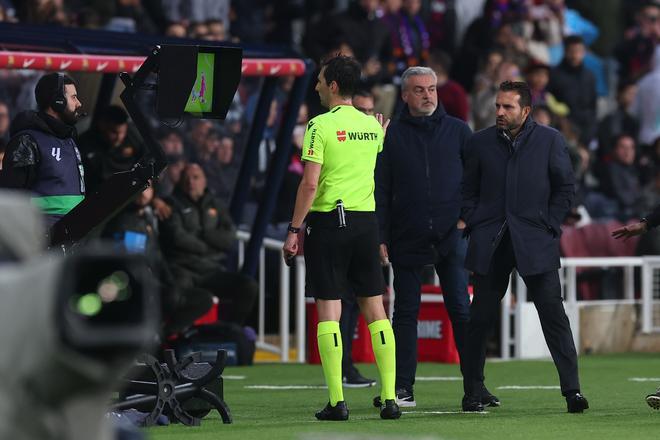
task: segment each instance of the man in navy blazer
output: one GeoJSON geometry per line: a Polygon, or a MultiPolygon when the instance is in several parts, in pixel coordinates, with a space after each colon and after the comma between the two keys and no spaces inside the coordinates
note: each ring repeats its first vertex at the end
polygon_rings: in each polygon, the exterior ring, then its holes
{"type": "Polygon", "coordinates": [[[531,93],[527,83],[506,81],[500,85],[496,100],[496,125],[478,132],[471,137],[466,149],[461,218],[465,221],[469,244],[466,259],[466,268],[474,273],[475,289],[471,306],[464,376],[465,396],[462,403],[464,411],[481,411],[481,389],[487,337],[495,323],[499,303],[506,290],[514,266],[522,277],[537,309],[545,338],[559,374],[562,394],[566,399],[569,412],[582,412],[589,407],[587,401],[580,392],[577,356],[570,325],[563,306],[558,270],[560,266],[559,247],[560,226],[571,205],[574,195],[574,178],[565,140],[558,131],[535,123],[531,117],[531,93]]]}
{"type": "MultiPolygon", "coordinates": [[[[376,167],[376,210],[379,222],[381,261],[392,261],[395,294],[393,321],[393,328],[396,340],[396,385],[397,403],[402,407],[416,406],[413,390],[417,364],[418,315],[420,307],[423,270],[426,265],[433,265],[441,283],[446,307],[451,321],[456,346],[462,361],[469,318],[468,274],[464,267],[467,242],[462,236],[463,223],[459,220],[461,208],[461,185],[463,173],[463,150],[471,135],[471,130],[463,121],[448,115],[438,100],[436,88],[437,80],[435,72],[427,67],[415,66],[407,69],[402,76],[402,97],[405,105],[399,118],[390,124],[376,167]]],[[[499,406],[499,400],[480,383],[482,404],[492,406],[499,406]]]]}

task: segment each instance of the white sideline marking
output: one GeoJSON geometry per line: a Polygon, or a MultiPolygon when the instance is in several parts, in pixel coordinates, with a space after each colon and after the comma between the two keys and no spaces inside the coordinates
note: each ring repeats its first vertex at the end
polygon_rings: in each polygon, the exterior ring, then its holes
{"type": "Polygon", "coordinates": [[[485,414],[489,414],[489,412],[487,411],[476,412],[458,411],[402,411],[402,414],[437,414],[441,415],[448,414],[480,414],[484,415],[485,414]]]}
{"type": "Polygon", "coordinates": [[[326,386],[300,385],[283,385],[279,386],[275,385],[248,385],[243,388],[250,389],[256,389],[279,390],[291,390],[312,389],[327,389],[326,386]]]}
{"type": "Polygon", "coordinates": [[[553,390],[560,389],[560,386],[539,386],[541,385],[527,386],[511,385],[509,386],[500,386],[496,388],[499,390],[533,390],[537,389],[546,390],[553,390]]]}
{"type": "Polygon", "coordinates": [[[246,378],[246,376],[242,375],[222,375],[222,378],[228,380],[245,380],[246,378]]]}
{"type": "Polygon", "coordinates": [[[640,377],[633,377],[628,379],[629,381],[638,382],[660,382],[660,378],[656,378],[640,377]]]}
{"type": "Polygon", "coordinates": [[[461,381],[464,379],[461,377],[439,376],[417,376],[415,381],[461,381]]]}

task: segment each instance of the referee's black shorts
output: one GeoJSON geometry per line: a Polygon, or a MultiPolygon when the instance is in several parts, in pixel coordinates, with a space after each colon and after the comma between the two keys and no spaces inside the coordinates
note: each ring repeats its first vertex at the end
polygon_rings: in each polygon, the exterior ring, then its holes
{"type": "Polygon", "coordinates": [[[346,211],[346,228],[339,228],[337,210],[327,213],[312,212],[308,216],[306,234],[304,244],[304,255],[306,267],[306,295],[317,299],[334,300],[352,296],[367,297],[381,295],[386,290],[379,255],[378,224],[375,212],[346,211]]]}

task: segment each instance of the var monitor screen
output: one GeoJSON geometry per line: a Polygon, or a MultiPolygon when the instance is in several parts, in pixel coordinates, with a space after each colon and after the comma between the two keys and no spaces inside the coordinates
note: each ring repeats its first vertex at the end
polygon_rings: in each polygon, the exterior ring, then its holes
{"type": "Polygon", "coordinates": [[[158,86],[158,115],[165,118],[179,118],[185,115],[198,118],[224,119],[235,94],[241,76],[242,50],[236,47],[188,46],[170,46],[164,45],[161,49],[161,55],[158,86]]]}
{"type": "Polygon", "coordinates": [[[212,112],[213,106],[213,97],[215,73],[215,53],[211,53],[199,52],[197,57],[196,76],[196,81],[190,93],[184,109],[185,113],[199,114],[212,112]]]}

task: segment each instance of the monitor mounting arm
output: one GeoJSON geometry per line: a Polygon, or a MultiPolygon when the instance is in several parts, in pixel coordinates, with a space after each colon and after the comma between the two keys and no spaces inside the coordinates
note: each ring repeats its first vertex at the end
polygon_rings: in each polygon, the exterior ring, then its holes
{"type": "Polygon", "coordinates": [[[158,72],[160,65],[160,47],[156,46],[132,78],[128,73],[121,73],[120,77],[126,88],[120,96],[123,103],[144,141],[146,148],[146,154],[131,170],[114,174],[95,191],[87,194],[84,200],[56,223],[52,227],[50,233],[50,243],[52,247],[70,248],[78,243],[89,234],[101,226],[134,199],[160,175],[167,165],[164,151],[153,135],[146,116],[135,100],[135,96],[138,90],[153,89],[153,85],[144,85],[150,73],[158,72]]]}

